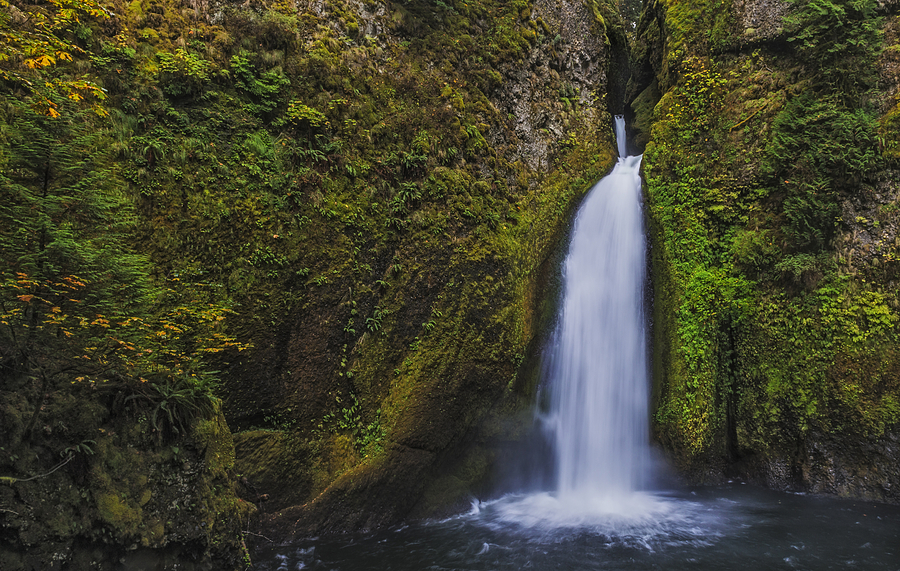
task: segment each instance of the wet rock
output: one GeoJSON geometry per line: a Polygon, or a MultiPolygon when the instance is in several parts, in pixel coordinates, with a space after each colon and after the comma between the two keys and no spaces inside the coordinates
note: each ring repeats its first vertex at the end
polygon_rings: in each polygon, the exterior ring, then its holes
{"type": "Polygon", "coordinates": [[[784,34],[785,30],[783,22],[783,18],[790,12],[790,3],[784,0],[735,0],[731,6],[739,29],[743,31],[742,39],[746,41],[771,40],[784,34]]]}

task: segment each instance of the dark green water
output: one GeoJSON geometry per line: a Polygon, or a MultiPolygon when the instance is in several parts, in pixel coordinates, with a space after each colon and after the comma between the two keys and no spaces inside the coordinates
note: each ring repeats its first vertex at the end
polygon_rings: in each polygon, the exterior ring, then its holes
{"type": "Polygon", "coordinates": [[[472,512],[457,517],[365,535],[303,540],[292,545],[266,548],[255,554],[256,568],[268,571],[305,569],[350,571],[371,569],[386,570],[593,570],[689,569],[694,570],[813,570],[846,569],[900,571],[900,507],[865,502],[780,493],[737,484],[642,496],[599,511],[596,506],[559,506],[550,494],[508,497],[473,508],[472,512]]]}

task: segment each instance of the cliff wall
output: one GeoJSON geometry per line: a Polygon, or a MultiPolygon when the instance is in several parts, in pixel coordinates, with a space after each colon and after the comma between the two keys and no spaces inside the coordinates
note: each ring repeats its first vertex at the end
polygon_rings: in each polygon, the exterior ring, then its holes
{"type": "Polygon", "coordinates": [[[653,243],[654,305],[654,434],[680,469],[692,481],[708,482],[740,476],[771,487],[897,502],[900,471],[897,446],[900,387],[898,363],[898,273],[897,92],[897,3],[797,2],[687,2],[672,0],[648,3],[641,23],[629,99],[645,150],[644,169],[653,243]]]}
{"type": "MultiPolygon", "coordinates": [[[[16,191],[3,211],[4,320],[3,366],[15,373],[5,427],[23,434],[17,445],[30,451],[44,425],[54,435],[66,412],[41,406],[62,397],[88,404],[95,389],[101,412],[70,430],[82,468],[111,484],[75,482],[85,501],[71,509],[83,532],[46,531],[39,542],[82,542],[87,550],[138,543],[164,557],[183,521],[161,516],[174,506],[244,500],[260,505],[261,534],[269,538],[382,526],[459,507],[490,473],[497,453],[491,442],[510,439],[527,424],[515,420],[533,398],[532,367],[546,315],[551,256],[580,197],[616,160],[610,110],[623,108],[626,49],[621,20],[608,2],[302,0],[298,2],[140,0],[107,4],[71,0],[72,13],[21,2],[2,7],[0,24],[13,49],[1,65],[5,102],[3,149],[2,175],[16,191]],[[193,421],[217,424],[216,446],[232,446],[222,415],[234,434],[235,464],[212,470],[205,445],[193,437],[193,421]],[[179,481],[222,481],[166,494],[146,482],[167,482],[166,470],[179,481]],[[47,350],[28,353],[37,344],[15,345],[37,323],[47,350]],[[87,302],[52,289],[78,282],[87,302]],[[21,232],[13,230],[35,210],[41,214],[21,232]],[[65,56],[47,50],[45,40],[66,48],[65,56]],[[11,415],[37,409],[36,421],[11,415]],[[40,146],[22,145],[41,132],[40,146]]],[[[0,517],[16,552],[33,550],[38,515],[24,517],[20,503],[4,504],[0,517]]],[[[41,464],[2,463],[18,503],[39,484],[20,480],[49,467],[63,440],[49,446],[41,464]]],[[[214,544],[198,564],[240,555],[233,544],[214,544]]],[[[216,510],[212,521],[244,527],[235,513],[216,510]]],[[[77,566],[75,552],[59,548],[60,565],[77,566]]],[[[207,541],[202,529],[181,543],[207,541]]]]}

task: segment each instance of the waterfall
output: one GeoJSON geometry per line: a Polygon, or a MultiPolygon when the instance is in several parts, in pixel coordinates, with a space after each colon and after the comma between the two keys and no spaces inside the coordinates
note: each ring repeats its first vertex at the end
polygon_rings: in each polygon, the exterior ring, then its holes
{"type": "Polygon", "coordinates": [[[620,115],[615,117],[615,135],[617,143],[618,156],[624,159],[627,155],[627,143],[624,117],[620,115]]]}
{"type": "Polygon", "coordinates": [[[616,117],[616,131],[620,157],[612,172],[592,188],[577,213],[563,270],[563,291],[559,320],[547,354],[545,373],[552,394],[551,407],[545,421],[551,431],[555,454],[558,499],[563,502],[610,501],[623,498],[642,488],[649,469],[648,416],[649,385],[644,290],[646,275],[646,248],[641,200],[640,156],[625,157],[624,119],[616,117]]]}
{"type": "MultiPolygon", "coordinates": [[[[548,408],[538,414],[539,424],[552,451],[554,489],[508,496],[498,501],[485,521],[538,530],[583,528],[609,537],[656,532],[678,522],[677,505],[648,490],[652,472],[649,439],[649,395],[647,325],[644,304],[646,273],[646,243],[641,199],[640,156],[626,156],[624,118],[616,116],[616,132],[620,156],[612,171],[590,189],[575,217],[562,270],[561,298],[557,323],[544,354],[542,389],[549,391],[548,408]]],[[[532,477],[538,485],[544,482],[544,471],[535,466],[532,477]]]]}

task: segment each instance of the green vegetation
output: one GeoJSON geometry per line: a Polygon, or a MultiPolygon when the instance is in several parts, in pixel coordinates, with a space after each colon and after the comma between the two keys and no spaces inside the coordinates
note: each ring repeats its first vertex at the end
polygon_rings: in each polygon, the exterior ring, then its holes
{"type": "MultiPolygon", "coordinates": [[[[381,424],[381,409],[376,410],[372,422],[365,424],[360,418],[360,404],[355,395],[351,393],[350,402],[337,413],[327,413],[319,425],[320,430],[327,428],[337,434],[345,433],[351,436],[358,449],[359,454],[365,457],[377,455],[383,451],[382,444],[385,435],[385,431],[381,424]]],[[[335,400],[340,401],[339,397],[335,400]]]]}
{"type": "MultiPolygon", "coordinates": [[[[396,519],[414,508],[415,492],[387,510],[371,508],[376,487],[423,481],[422,513],[454,501],[491,466],[485,443],[462,450],[482,424],[489,410],[513,411],[532,390],[527,373],[542,326],[548,260],[580,195],[615,161],[603,79],[617,74],[609,62],[626,35],[612,2],[591,0],[560,14],[524,0],[358,3],[330,0],[311,12],[281,2],[235,7],[155,0],[16,4],[0,1],[0,262],[0,429],[10,437],[0,453],[1,500],[15,502],[12,492],[45,496],[63,510],[27,532],[29,521],[14,520],[19,550],[58,539],[158,546],[175,533],[210,546],[239,544],[235,526],[251,509],[233,494],[235,460],[223,413],[238,433],[237,470],[273,492],[279,510],[295,504],[334,526],[362,525],[366,509],[396,519]],[[580,41],[592,42],[591,63],[575,71],[568,58],[580,41]],[[563,21],[573,11],[591,32],[574,43],[563,21]],[[198,490],[188,501],[158,490],[178,484],[198,490]],[[463,457],[452,473],[434,475],[449,452],[463,457]],[[187,514],[206,524],[198,537],[180,528],[187,514]]],[[[638,51],[656,75],[639,88],[640,122],[650,133],[644,162],[653,237],[658,437],[689,460],[724,454],[732,459],[792,446],[812,434],[881,436],[898,422],[898,261],[896,189],[886,171],[897,167],[900,112],[883,87],[896,18],[869,0],[801,0],[783,24],[787,50],[741,43],[732,2],[669,0],[651,6],[638,51]]]]}
{"type": "Polygon", "coordinates": [[[82,74],[73,75],[65,73],[66,62],[73,62],[76,56],[85,56],[85,51],[74,38],[83,39],[91,34],[90,21],[105,20],[110,17],[109,11],[95,0],[58,0],[43,6],[27,6],[24,12],[16,5],[4,0],[0,4],[0,38],[3,44],[0,50],[0,80],[20,90],[34,110],[49,117],[59,117],[61,113],[58,107],[63,99],[80,102],[85,101],[92,103],[94,111],[104,115],[104,109],[100,105],[106,97],[102,88],[89,76],[82,74]]]}
{"type": "MultiPolygon", "coordinates": [[[[665,3],[674,32],[656,79],[669,86],[653,110],[651,134],[644,160],[654,244],[656,409],[655,432],[685,467],[702,473],[711,462],[791,454],[809,438],[878,438],[899,423],[896,344],[899,337],[897,244],[885,232],[896,220],[890,198],[876,197],[876,186],[889,197],[897,188],[884,185],[887,169],[898,166],[884,135],[892,124],[876,68],[882,46],[884,21],[873,1],[802,1],[784,23],[793,53],[784,54],[762,48],[728,53],[718,47],[741,44],[729,31],[717,41],[716,26],[690,28],[683,16],[695,3],[665,3]],[[878,244],[873,249],[854,241],[862,231],[878,244]],[[867,215],[850,216],[848,210],[863,208],[867,215]]],[[[658,41],[648,28],[647,42],[658,41]]]]}
{"type": "MultiPolygon", "coordinates": [[[[8,383],[16,387],[29,378],[40,380],[42,393],[77,382],[90,383],[104,390],[136,392],[147,382],[156,387],[178,383],[190,385],[198,374],[204,375],[203,354],[244,347],[216,328],[228,310],[218,305],[178,304],[186,293],[157,287],[148,278],[149,260],[124,245],[135,229],[136,216],[107,155],[101,152],[108,140],[101,121],[60,104],[67,117],[49,118],[36,114],[22,103],[6,100],[4,123],[9,154],[0,174],[6,192],[0,215],[4,230],[0,237],[5,273],[2,277],[2,335],[8,383]]],[[[192,414],[175,420],[170,410],[168,427],[190,425],[192,414]]],[[[208,389],[197,394],[208,401],[214,398],[208,389]]],[[[210,403],[194,409],[211,411],[210,403]]],[[[165,403],[151,396],[147,392],[150,402],[165,403]]]]}
{"type": "Polygon", "coordinates": [[[677,65],[679,59],[695,50],[705,52],[714,51],[727,47],[730,42],[733,23],[732,1],[728,0],[664,0],[660,3],[665,5],[667,17],[669,53],[665,55],[669,64],[677,65]]]}
{"type": "Polygon", "coordinates": [[[771,158],[763,168],[776,179],[770,183],[782,191],[785,222],[783,232],[794,250],[804,252],[817,252],[827,248],[833,237],[839,221],[839,197],[853,191],[861,184],[871,184],[871,175],[879,165],[880,155],[876,147],[876,116],[873,108],[847,108],[841,103],[839,94],[827,95],[810,90],[792,99],[775,118],[773,125],[773,137],[768,149],[771,158]]]}
{"type": "Polygon", "coordinates": [[[784,20],[793,32],[788,41],[796,42],[798,55],[807,59],[807,65],[816,66],[816,72],[809,77],[812,83],[840,96],[851,106],[859,104],[857,98],[874,87],[877,80],[876,62],[882,48],[884,18],[877,13],[878,3],[873,0],[794,0],[797,9],[784,20]]]}
{"type": "MultiPolygon", "coordinates": [[[[2,298],[2,381],[12,394],[3,406],[20,411],[8,422],[19,458],[33,445],[58,453],[96,440],[95,454],[75,454],[100,485],[71,514],[89,513],[80,530],[103,525],[110,543],[129,537],[154,547],[179,524],[162,519],[139,476],[168,462],[190,466],[203,454],[201,433],[225,414],[239,435],[239,470],[268,485],[290,455],[284,483],[296,505],[309,502],[343,476],[370,469],[383,481],[392,450],[419,446],[434,458],[461,442],[499,398],[516,399],[529,390],[517,372],[540,325],[534,318],[536,282],[574,204],[614,160],[603,85],[588,85],[558,65],[569,49],[558,14],[536,15],[525,0],[360,5],[334,0],[315,13],[279,3],[237,8],[147,0],[103,6],[65,1],[46,5],[0,5],[0,32],[7,41],[0,63],[3,96],[0,135],[2,298]],[[45,435],[61,411],[44,403],[90,400],[92,416],[67,429],[65,439],[45,435]],[[508,82],[529,83],[541,116],[516,116],[509,100],[508,82]],[[541,62],[540,83],[518,76],[528,62],[541,62]],[[96,436],[99,429],[116,434],[110,443],[96,436]],[[531,144],[543,151],[532,165],[531,144]],[[133,445],[140,458],[120,450],[133,445]]],[[[605,66],[604,47],[620,25],[610,2],[582,5],[598,48],[592,56],[605,66]]],[[[228,491],[214,501],[202,498],[204,513],[247,513],[228,491]]],[[[200,496],[227,484],[229,463],[222,460],[199,489],[200,496]]],[[[14,460],[0,466],[9,478],[42,473],[41,467],[14,460]]],[[[218,428],[210,438],[227,439],[218,428]]]]}

